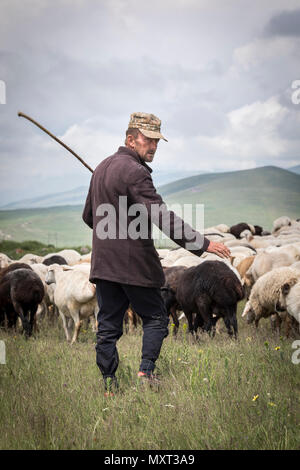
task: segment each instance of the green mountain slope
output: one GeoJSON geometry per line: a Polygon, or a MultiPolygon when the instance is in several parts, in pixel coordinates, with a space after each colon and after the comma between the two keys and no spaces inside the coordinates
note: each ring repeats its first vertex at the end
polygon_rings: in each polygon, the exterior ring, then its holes
{"type": "MultiPolygon", "coordinates": [[[[294,218],[300,218],[300,175],[275,167],[264,167],[256,169],[194,176],[162,186],[158,190],[168,205],[176,203],[185,204],[204,204],[205,227],[221,223],[225,223],[229,225],[244,221],[249,223],[261,225],[266,229],[271,229],[273,220],[282,215],[287,215],[294,218]]],[[[19,241],[26,240],[37,240],[46,243],[51,243],[57,246],[77,246],[83,244],[91,245],[91,231],[83,222],[81,218],[83,204],[78,205],[43,208],[0,211],[0,238],[11,239],[19,241]]]]}
{"type": "Polygon", "coordinates": [[[295,174],[277,167],[264,167],[255,169],[215,174],[201,175],[191,178],[187,178],[160,188],[160,192],[168,204],[179,203],[184,204],[191,203],[205,204],[205,227],[221,223],[231,225],[243,221],[261,225],[267,229],[271,228],[273,220],[281,215],[287,214],[293,217],[300,217],[300,175],[295,174]]]}
{"type": "Polygon", "coordinates": [[[31,209],[23,209],[0,211],[0,238],[19,241],[28,240],[36,240],[46,244],[52,244],[56,246],[77,246],[86,244],[91,246],[92,242],[92,232],[84,223],[81,218],[83,205],[75,206],[65,206],[31,209]]]}
{"type": "Polygon", "coordinates": [[[1,210],[10,210],[28,208],[38,208],[59,206],[74,205],[78,205],[85,201],[86,195],[88,190],[88,186],[81,186],[68,191],[55,193],[33,198],[24,199],[22,200],[9,203],[1,207],[1,210]]]}

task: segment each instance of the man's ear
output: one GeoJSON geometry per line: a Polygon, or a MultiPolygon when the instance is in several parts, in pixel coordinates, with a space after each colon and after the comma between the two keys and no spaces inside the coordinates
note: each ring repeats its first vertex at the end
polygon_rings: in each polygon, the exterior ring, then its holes
{"type": "Polygon", "coordinates": [[[135,145],[135,139],[133,135],[129,134],[128,135],[126,139],[126,143],[129,147],[133,149],[135,145]]]}
{"type": "Polygon", "coordinates": [[[285,283],[282,287],[281,289],[282,293],[282,294],[286,296],[289,293],[290,289],[291,286],[287,283],[285,283]]]}

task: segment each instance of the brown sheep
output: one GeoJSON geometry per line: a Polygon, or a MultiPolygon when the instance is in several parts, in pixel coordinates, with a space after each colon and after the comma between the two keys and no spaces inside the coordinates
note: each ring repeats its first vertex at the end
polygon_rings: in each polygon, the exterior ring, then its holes
{"type": "Polygon", "coordinates": [[[245,295],[248,300],[251,290],[253,283],[254,283],[250,273],[246,274],[248,270],[252,264],[255,258],[255,256],[254,255],[243,259],[236,268],[240,275],[242,281],[242,285],[244,286],[245,295]]]}
{"type": "Polygon", "coordinates": [[[179,322],[177,314],[177,310],[181,309],[176,298],[177,289],[182,275],[187,269],[185,266],[172,266],[174,267],[164,268],[165,279],[165,283],[161,290],[162,295],[168,313],[172,318],[174,325],[174,333],[176,336],[179,326],[179,322]]]}

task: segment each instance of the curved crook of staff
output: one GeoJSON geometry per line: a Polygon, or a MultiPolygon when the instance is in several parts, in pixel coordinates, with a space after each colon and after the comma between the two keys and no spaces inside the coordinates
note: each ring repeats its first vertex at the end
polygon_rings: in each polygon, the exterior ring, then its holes
{"type": "Polygon", "coordinates": [[[78,155],[69,147],[49,131],[33,119],[27,115],[21,112],[17,112],[19,117],[23,117],[30,121],[55,140],[65,148],[71,153],[87,168],[93,173],[93,169],[78,155]]]}

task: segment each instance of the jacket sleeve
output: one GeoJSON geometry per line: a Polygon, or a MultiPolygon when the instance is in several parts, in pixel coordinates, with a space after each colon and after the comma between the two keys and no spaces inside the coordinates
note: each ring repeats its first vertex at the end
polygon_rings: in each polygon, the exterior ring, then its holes
{"type": "Polygon", "coordinates": [[[144,167],[140,166],[129,174],[127,179],[128,191],[131,202],[140,204],[145,208],[148,219],[153,223],[170,238],[176,243],[194,254],[200,256],[207,250],[210,241],[199,232],[193,229],[190,225],[186,223],[172,211],[169,210],[159,194],[156,191],[150,173],[144,167]]]}
{"type": "Polygon", "coordinates": [[[85,223],[92,229],[93,229],[93,218],[92,203],[91,192],[93,177],[92,178],[90,184],[89,189],[84,208],[82,215],[82,218],[85,223]]]}

